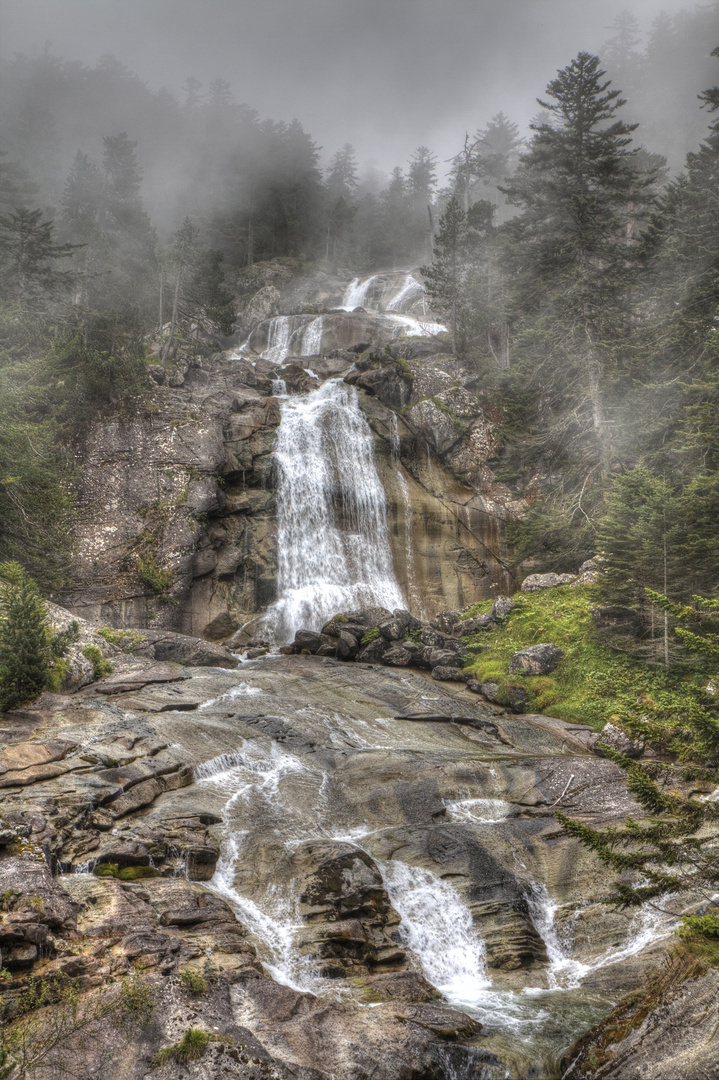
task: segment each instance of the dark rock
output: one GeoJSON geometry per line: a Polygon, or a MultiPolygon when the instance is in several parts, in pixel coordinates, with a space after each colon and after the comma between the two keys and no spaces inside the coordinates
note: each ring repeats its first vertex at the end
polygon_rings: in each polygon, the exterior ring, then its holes
{"type": "Polygon", "coordinates": [[[315,654],[322,645],[328,643],[322,634],[307,630],[298,630],[295,635],[294,644],[295,651],[298,653],[305,651],[315,654]]]}
{"type": "Polygon", "coordinates": [[[483,694],[482,684],[478,680],[474,679],[469,679],[467,682],[467,689],[476,694],[483,694]]]}
{"type": "Polygon", "coordinates": [[[258,658],[269,653],[269,647],[254,647],[256,648],[251,648],[246,651],[246,658],[250,660],[258,658]]]}
{"type": "Polygon", "coordinates": [[[480,692],[488,701],[499,704],[498,697],[500,689],[499,684],[492,682],[486,682],[479,685],[479,691],[475,690],[473,692],[480,692]]]}
{"type": "Polygon", "coordinates": [[[391,646],[389,642],[380,636],[370,642],[362,648],[358,655],[358,660],[368,663],[380,663],[384,654],[391,646]]]}
{"type": "Polygon", "coordinates": [[[455,667],[439,666],[432,669],[431,675],[433,679],[440,681],[467,682],[470,678],[469,674],[455,667]]]}
{"type": "Polygon", "coordinates": [[[355,658],[359,651],[359,647],[357,637],[343,629],[339,633],[336,646],[336,653],[339,658],[345,660],[351,660],[355,658]]]}
{"type": "Polygon", "coordinates": [[[509,702],[509,707],[516,713],[521,713],[525,711],[529,701],[529,695],[525,688],[517,685],[511,685],[507,687],[507,691],[509,702]]]}
{"type": "Polygon", "coordinates": [[[479,627],[475,619],[465,619],[467,620],[462,620],[453,626],[453,635],[459,637],[471,634],[477,632],[479,627]]]}
{"type": "Polygon", "coordinates": [[[564,651],[552,643],[541,643],[526,648],[515,653],[512,657],[508,669],[510,673],[522,672],[533,675],[545,675],[553,671],[564,656],[564,651]]]}
{"type": "Polygon", "coordinates": [[[391,619],[381,623],[379,627],[380,634],[389,641],[399,641],[404,639],[407,631],[410,627],[410,621],[413,618],[409,612],[405,611],[397,610],[391,619]]]}
{"type": "Polygon", "coordinates": [[[327,644],[323,644],[317,651],[316,655],[324,657],[332,657],[336,656],[337,652],[337,647],[333,645],[327,644]]]}
{"type": "Polygon", "coordinates": [[[460,667],[461,661],[457,654],[453,651],[441,649],[431,649],[426,659],[432,669],[439,666],[450,667],[460,667]]]}
{"type": "Polygon", "coordinates": [[[496,598],[492,606],[490,617],[492,621],[503,621],[510,613],[514,606],[514,601],[509,597],[501,596],[496,598]]]}
{"type": "Polygon", "coordinates": [[[440,613],[431,621],[430,625],[435,629],[445,634],[452,634],[454,626],[461,621],[461,615],[457,612],[446,611],[440,613]]]}
{"type": "Polygon", "coordinates": [[[413,659],[412,654],[402,646],[398,645],[393,645],[383,654],[382,663],[389,666],[404,667],[409,666],[413,659]]]}

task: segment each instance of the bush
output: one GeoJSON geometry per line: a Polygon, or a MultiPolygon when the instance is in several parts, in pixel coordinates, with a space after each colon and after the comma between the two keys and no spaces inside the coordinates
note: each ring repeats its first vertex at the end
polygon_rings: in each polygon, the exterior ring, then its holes
{"type": "Polygon", "coordinates": [[[189,969],[181,973],[180,982],[183,988],[193,994],[198,995],[207,992],[207,981],[198,973],[189,969]]]}
{"type": "Polygon", "coordinates": [[[114,669],[112,665],[107,661],[98,647],[90,645],[83,648],[82,653],[93,665],[93,678],[97,680],[111,673],[114,669]]]}
{"type": "Polygon", "coordinates": [[[360,645],[364,646],[377,639],[380,637],[380,632],[378,627],[374,627],[370,629],[362,636],[360,645]]]}

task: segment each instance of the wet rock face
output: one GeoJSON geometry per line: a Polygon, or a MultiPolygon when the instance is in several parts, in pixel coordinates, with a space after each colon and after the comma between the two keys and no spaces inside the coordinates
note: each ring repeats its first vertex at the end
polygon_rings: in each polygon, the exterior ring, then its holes
{"type": "MultiPolygon", "coordinates": [[[[257,1059],[281,1077],[362,1080],[370,1069],[378,1080],[437,1077],[526,1075],[536,1054],[531,1046],[507,1058],[507,1035],[437,995],[460,959],[471,986],[492,983],[492,992],[508,993],[511,1007],[536,1000],[522,989],[546,985],[549,958],[531,901],[531,883],[544,882],[558,908],[557,926],[583,962],[627,941],[627,920],[613,918],[599,902],[607,883],[589,856],[556,830],[555,804],[590,823],[612,824],[633,811],[620,770],[607,759],[592,756],[593,732],[546,717],[497,715],[457,683],[432,681],[416,670],[342,661],[306,653],[263,657],[237,671],[210,667],[184,668],[120,653],[121,672],[74,695],[49,697],[17,716],[17,736],[5,737],[0,842],[0,951],[11,977],[2,998],[11,1003],[31,978],[64,972],[85,995],[106,986],[115,991],[129,972],[139,973],[158,995],[153,1024],[128,1038],[111,1025],[83,1054],[86,1075],[109,1070],[93,1053],[112,1054],[117,1080],[139,1080],[158,1050],[179,1040],[189,1023],[219,1035],[201,1062],[207,1080],[227,1076],[229,1049],[257,1059]],[[207,989],[193,996],[180,979],[185,972],[204,978],[207,989]],[[297,988],[272,980],[270,970],[297,988]]],[[[402,613],[354,611],[332,621],[331,641],[366,633],[372,623],[402,622],[402,613]]],[[[368,645],[412,653],[436,646],[378,636],[368,645]]],[[[462,641],[426,626],[447,647],[439,651],[457,657],[462,641]]],[[[646,969],[638,959],[621,985],[637,985],[646,969]]],[[[620,979],[606,966],[602,993],[620,979]]],[[[462,626],[447,613],[443,625],[462,626]]]]}
{"type": "Polygon", "coordinates": [[[302,934],[302,948],[305,955],[319,959],[321,973],[328,978],[341,978],[407,969],[407,955],[397,943],[397,929],[401,918],[390,904],[379,869],[367,853],[340,846],[309,844],[302,847],[295,857],[298,869],[297,878],[300,890],[299,911],[308,924],[302,934]]]}

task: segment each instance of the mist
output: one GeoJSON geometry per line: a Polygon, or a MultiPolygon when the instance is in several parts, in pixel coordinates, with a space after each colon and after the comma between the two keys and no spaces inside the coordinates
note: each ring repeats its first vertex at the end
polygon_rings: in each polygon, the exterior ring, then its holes
{"type": "MultiPolygon", "coordinates": [[[[152,0],[3,0],[0,16],[1,57],[6,61],[18,52],[32,58],[47,48],[52,54],[93,67],[102,56],[111,53],[154,91],[164,87],[180,97],[188,75],[197,78],[205,89],[215,79],[225,79],[239,101],[276,120],[298,119],[320,147],[323,164],[344,142],[352,143],[361,162],[372,163],[385,173],[406,162],[416,145],[429,145],[443,164],[457,152],[466,131],[471,133],[501,109],[525,132],[548,80],[579,51],[600,52],[616,16],[626,10],[637,18],[644,42],[651,35],[653,22],[663,13],[672,16],[692,6],[681,0],[445,0],[238,0],[152,0]]],[[[659,76],[681,84],[682,108],[690,113],[712,67],[707,58],[714,42],[708,37],[703,55],[672,58],[673,71],[659,76]]],[[[680,164],[686,150],[687,125],[670,123],[654,149],[680,164]]],[[[664,109],[660,94],[654,117],[645,102],[635,118],[657,129],[664,109]]],[[[700,5],[706,22],[713,18],[719,36],[717,5],[700,5]]]]}

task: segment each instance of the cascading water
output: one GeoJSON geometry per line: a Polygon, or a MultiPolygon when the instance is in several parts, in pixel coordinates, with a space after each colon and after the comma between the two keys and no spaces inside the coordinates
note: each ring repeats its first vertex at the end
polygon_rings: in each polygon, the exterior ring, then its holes
{"type": "Polygon", "coordinates": [[[351,312],[356,308],[365,306],[367,294],[376,276],[373,276],[362,281],[359,277],[352,280],[345,291],[340,309],[351,312]]]}
{"type": "Polygon", "coordinates": [[[401,311],[403,305],[412,294],[425,292],[423,286],[414,277],[411,273],[408,273],[405,278],[400,287],[389,299],[386,304],[386,310],[391,311],[401,311]]]}
{"type": "MultiPolygon", "coordinates": [[[[292,316],[280,315],[270,320],[267,326],[267,339],[265,347],[259,355],[263,358],[277,364],[283,364],[289,356],[309,357],[319,355],[321,351],[321,342],[323,330],[323,316],[297,315],[292,316]]],[[[260,328],[255,328],[239,348],[237,358],[247,351],[254,351],[253,338],[261,333],[260,328]]]]}
{"type": "Polygon", "coordinates": [[[406,606],[393,571],[384,492],[375,467],[371,431],[360,409],[356,391],[339,380],[331,380],[305,396],[283,401],[275,455],[279,471],[278,508],[278,600],[269,608],[262,622],[276,640],[288,640],[298,628],[318,629],[335,612],[372,604],[392,609],[406,606]]]}

